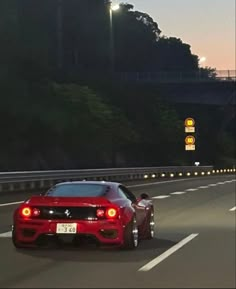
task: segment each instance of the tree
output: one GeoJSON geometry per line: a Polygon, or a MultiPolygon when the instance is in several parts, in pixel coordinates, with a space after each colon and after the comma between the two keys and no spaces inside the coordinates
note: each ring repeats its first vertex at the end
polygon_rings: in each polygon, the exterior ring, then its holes
{"type": "Polygon", "coordinates": [[[115,57],[116,61],[115,70],[118,71],[145,71],[149,70],[152,60],[153,50],[161,32],[159,28],[157,23],[147,14],[137,11],[133,11],[133,6],[128,4],[122,4],[119,13],[114,14],[114,19],[113,17],[114,25],[115,53],[115,57]]]}
{"type": "Polygon", "coordinates": [[[198,70],[198,57],[192,54],[190,45],[183,43],[181,39],[173,37],[161,37],[156,44],[155,56],[154,61],[154,70],[163,71],[163,72],[167,71],[180,72],[192,72],[198,70]]]}

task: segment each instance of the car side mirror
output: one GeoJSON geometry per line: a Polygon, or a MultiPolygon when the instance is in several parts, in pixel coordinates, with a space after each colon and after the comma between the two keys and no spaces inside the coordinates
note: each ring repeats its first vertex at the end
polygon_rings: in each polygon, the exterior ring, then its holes
{"type": "Polygon", "coordinates": [[[146,207],[152,205],[152,200],[148,194],[144,193],[143,192],[140,196],[140,199],[138,203],[138,206],[142,207],[146,207]]]}

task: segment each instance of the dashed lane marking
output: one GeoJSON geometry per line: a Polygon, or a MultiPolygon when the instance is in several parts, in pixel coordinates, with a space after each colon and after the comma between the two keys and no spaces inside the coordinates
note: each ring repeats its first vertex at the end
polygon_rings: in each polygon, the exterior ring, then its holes
{"type": "Polygon", "coordinates": [[[173,254],[188,243],[199,235],[200,234],[192,234],[178,243],[165,252],[148,263],[139,269],[138,271],[142,271],[146,272],[149,271],[173,254]]]}
{"type": "Polygon", "coordinates": [[[8,231],[10,232],[1,233],[0,236],[0,238],[11,238],[12,236],[12,231],[8,231]]]}
{"type": "MultiPolygon", "coordinates": [[[[235,182],[236,180],[236,179],[232,179],[234,180],[231,180],[223,182],[219,182],[215,184],[210,184],[206,186],[201,186],[197,188],[194,188],[186,189],[185,192],[176,192],[170,194],[172,195],[181,195],[185,193],[186,192],[191,192],[196,191],[199,189],[205,189],[210,187],[214,187],[218,185],[222,185],[228,183],[235,182]]],[[[157,182],[149,183],[134,185],[127,186],[128,188],[139,187],[154,185],[169,183],[185,181],[189,179],[181,179],[179,180],[173,180],[157,182]]],[[[24,202],[25,201],[15,201],[17,202],[1,203],[0,202],[0,207],[10,206],[20,204],[24,202]]],[[[152,197],[155,199],[163,199],[168,198],[171,196],[169,195],[167,196],[162,196],[152,197]]]]}
{"type": "Polygon", "coordinates": [[[129,188],[141,187],[153,185],[163,184],[167,183],[180,182],[185,181],[190,179],[178,179],[180,180],[176,180],[162,181],[158,182],[146,183],[134,185],[126,186],[129,188]]]}
{"type": "Polygon", "coordinates": [[[161,196],[156,196],[152,198],[154,199],[163,199],[168,198],[171,196],[169,195],[159,195],[161,196]]]}
{"type": "Polygon", "coordinates": [[[170,194],[172,195],[181,195],[187,193],[183,191],[181,192],[174,192],[170,194]]]}
{"type": "MultiPolygon", "coordinates": [[[[163,184],[167,183],[182,182],[190,179],[183,178],[185,179],[174,180],[162,181],[158,182],[146,183],[134,185],[127,186],[128,188],[143,187],[153,185],[163,184]]],[[[1,204],[0,202],[0,207],[9,206],[23,203],[25,201],[16,201],[18,202],[4,203],[1,204]]]]}
{"type": "Polygon", "coordinates": [[[236,206],[232,208],[228,211],[234,212],[232,211],[236,211],[236,206]]]}

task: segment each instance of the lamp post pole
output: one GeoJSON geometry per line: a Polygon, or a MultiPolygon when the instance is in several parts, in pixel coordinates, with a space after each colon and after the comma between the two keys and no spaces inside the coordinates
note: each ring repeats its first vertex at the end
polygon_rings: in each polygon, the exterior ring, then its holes
{"type": "Polygon", "coordinates": [[[63,63],[63,23],[62,8],[63,0],[58,0],[57,7],[57,65],[58,69],[62,69],[63,63]]]}
{"type": "Polygon", "coordinates": [[[115,65],[114,40],[113,22],[113,12],[119,10],[120,6],[118,5],[114,5],[112,4],[112,0],[108,0],[109,12],[109,36],[110,34],[109,38],[110,48],[109,46],[110,64],[111,75],[112,77],[115,71],[115,65]]]}
{"type": "Polygon", "coordinates": [[[113,16],[112,1],[109,1],[109,30],[110,34],[109,38],[110,48],[109,46],[110,54],[110,68],[111,76],[113,76],[114,70],[114,43],[113,26],[113,16]]]}

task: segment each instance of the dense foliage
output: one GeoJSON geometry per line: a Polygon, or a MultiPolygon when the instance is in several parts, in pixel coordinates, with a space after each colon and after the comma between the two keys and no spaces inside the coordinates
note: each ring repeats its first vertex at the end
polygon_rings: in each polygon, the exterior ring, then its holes
{"type": "MultiPolygon", "coordinates": [[[[100,0],[35,1],[29,0],[1,0],[0,5],[0,37],[1,41],[0,54],[0,127],[1,131],[0,154],[0,170],[10,170],[84,168],[120,166],[178,165],[189,164],[189,159],[184,151],[183,108],[174,107],[163,102],[161,93],[156,89],[144,86],[120,85],[115,82],[111,83],[109,77],[106,82],[91,81],[91,75],[102,75],[107,77],[110,71],[109,28],[109,18],[107,6],[100,0]],[[60,19],[59,11],[63,12],[60,19]],[[61,1],[62,7],[58,6],[61,1]]],[[[133,5],[123,4],[120,11],[114,17],[114,48],[115,64],[114,68],[116,72],[141,71],[195,71],[199,69],[197,56],[192,54],[190,46],[175,38],[162,37],[158,24],[147,14],[133,10],[133,5]]],[[[235,153],[231,127],[228,131],[223,131],[222,137],[209,155],[204,149],[204,143],[198,157],[206,163],[221,161],[230,162],[235,153]]],[[[201,139],[216,138],[213,132],[210,137],[203,124],[201,132],[201,139]]],[[[209,122],[208,108],[201,108],[201,118],[209,122]]],[[[216,110],[212,115],[216,118],[221,118],[221,111],[216,110]]],[[[211,69],[205,73],[214,73],[211,69]]]]}

